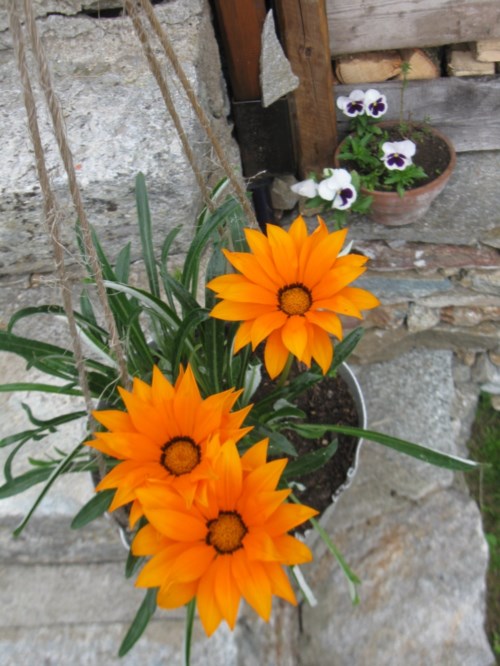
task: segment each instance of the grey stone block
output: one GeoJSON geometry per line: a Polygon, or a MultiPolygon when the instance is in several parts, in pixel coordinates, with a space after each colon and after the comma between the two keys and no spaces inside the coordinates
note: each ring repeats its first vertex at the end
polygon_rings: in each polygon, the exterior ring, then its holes
{"type": "MultiPolygon", "coordinates": [[[[119,248],[131,240],[133,260],[137,258],[139,248],[133,187],[136,174],[141,170],[146,176],[158,248],[169,230],[180,225],[181,231],[174,246],[174,252],[183,252],[191,235],[202,198],[174,127],[128,18],[124,17],[102,20],[81,16],[62,16],[64,12],[73,13],[75,3],[68,3],[60,13],[39,19],[38,25],[52,71],[54,87],[60,99],[66,120],[68,136],[89,221],[94,225],[105,247],[114,257],[119,248]]],[[[6,50],[0,62],[0,86],[3,92],[0,104],[0,133],[3,137],[0,179],[0,275],[12,275],[53,271],[54,266],[42,216],[42,207],[17,70],[12,50],[6,50]]],[[[239,157],[231,138],[217,45],[215,41],[208,4],[205,0],[175,1],[156,7],[157,15],[169,34],[177,54],[200,102],[213,122],[214,130],[227,150],[234,169],[239,170],[239,157]]],[[[63,222],[63,241],[68,244],[67,263],[75,268],[79,262],[73,232],[76,216],[68,197],[66,180],[40,94],[39,103],[42,138],[52,182],[59,197],[63,222]]],[[[171,87],[172,97],[199,165],[209,181],[220,176],[220,168],[213,162],[210,145],[179,85],[176,81],[171,87]]],[[[171,72],[167,66],[167,79],[172,83],[171,72]]]]}

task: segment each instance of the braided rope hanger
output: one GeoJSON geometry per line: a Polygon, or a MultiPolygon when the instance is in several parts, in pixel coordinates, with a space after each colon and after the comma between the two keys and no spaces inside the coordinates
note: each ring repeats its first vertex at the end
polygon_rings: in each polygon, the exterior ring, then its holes
{"type": "MultiPolygon", "coordinates": [[[[233,188],[234,192],[247,216],[250,225],[258,229],[258,223],[245,191],[235,174],[219,141],[212,128],[211,123],[206,113],[200,104],[186,75],[164,28],[160,22],[149,0],[139,0],[141,5],[169,60],[204,131],[212,146],[222,168],[233,188]]],[[[133,20],[137,13],[136,4],[137,0],[123,0],[125,10],[130,14],[133,20]]]]}
{"type": "MultiPolygon", "coordinates": [[[[38,125],[36,101],[31,84],[21,24],[18,13],[16,0],[9,0],[9,12],[10,24],[23,91],[23,96],[28,118],[28,125],[35,152],[36,166],[44,201],[44,213],[54,256],[64,309],[67,317],[80,384],[88,413],[92,411],[92,402],[80,339],[74,313],[70,283],[64,260],[64,247],[60,235],[61,217],[50,181],[38,125]]],[[[68,178],[69,189],[82,231],[82,239],[94,277],[98,296],[110,335],[110,348],[117,362],[122,385],[129,388],[130,382],[124,352],[115,321],[108,302],[101,268],[93,242],[91,230],[83,204],[81,192],[76,178],[73,157],[70,149],[61,106],[53,87],[48,62],[38,30],[31,0],[23,0],[26,27],[38,71],[38,77],[49,113],[62,162],[68,178]]],[[[158,37],[211,144],[230,183],[252,226],[257,226],[255,215],[244,189],[232,170],[218,140],[213,131],[209,120],[199,103],[164,30],[157,18],[149,0],[140,0],[141,5],[158,37]]],[[[196,166],[194,155],[175,109],[166,81],[162,74],[160,65],[154,54],[146,31],[137,13],[137,3],[130,0],[124,0],[125,9],[130,14],[134,28],[145,53],[150,68],[160,88],[166,106],[171,116],[207,206],[213,209],[208,190],[200,170],[196,166]]]]}
{"type": "MultiPolygon", "coordinates": [[[[27,30],[38,71],[38,76],[52,123],[55,137],[67,176],[70,193],[81,227],[83,244],[94,276],[98,296],[110,335],[110,348],[117,362],[121,381],[124,386],[129,386],[129,379],[125,356],[116,325],[106,294],[101,267],[92,239],[92,233],[83,204],[81,192],[76,178],[73,158],[69,145],[61,106],[53,87],[47,58],[38,31],[31,0],[24,0],[24,11],[27,30]]],[[[17,55],[18,65],[24,89],[24,99],[29,120],[29,127],[35,151],[38,174],[44,199],[44,206],[50,236],[57,263],[63,297],[63,304],[69,322],[76,364],[78,368],[82,391],[88,392],[88,383],[77,329],[69,294],[70,290],[63,257],[63,250],[59,234],[59,216],[55,215],[55,197],[51,187],[45,160],[45,156],[38,132],[36,104],[29,78],[29,71],[26,62],[23,37],[15,0],[9,0],[9,11],[12,33],[17,55]]]]}

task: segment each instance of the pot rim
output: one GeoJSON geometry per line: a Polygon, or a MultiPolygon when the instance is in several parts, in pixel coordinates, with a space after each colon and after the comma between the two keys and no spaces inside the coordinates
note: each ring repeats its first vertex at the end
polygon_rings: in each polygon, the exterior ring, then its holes
{"type": "MultiPolygon", "coordinates": [[[[367,428],[367,412],[366,405],[361,387],[358,380],[350,366],[344,360],[338,368],[338,374],[346,383],[352,395],[357,409],[359,422],[358,427],[364,430],[367,428]]],[[[332,502],[334,505],[338,498],[351,484],[358,468],[360,452],[364,439],[359,437],[352,467],[347,472],[347,478],[345,483],[339,487],[332,497],[332,502]]]]}
{"type": "MultiPolygon", "coordinates": [[[[452,143],[448,137],[439,130],[432,126],[426,125],[427,128],[447,145],[450,155],[450,160],[445,170],[436,178],[424,185],[405,190],[404,196],[411,195],[419,195],[435,188],[441,184],[447,181],[455,167],[456,163],[456,151],[452,143]]],[[[371,195],[376,194],[380,199],[395,197],[400,198],[398,193],[394,191],[371,190],[361,187],[360,190],[364,195],[371,195]]],[[[347,137],[338,144],[334,154],[334,161],[339,168],[341,162],[338,158],[341,148],[347,137]]],[[[381,121],[378,126],[385,127],[389,127],[398,125],[400,121],[381,121]]],[[[423,123],[414,123],[415,126],[419,127],[423,126],[423,123]]]]}

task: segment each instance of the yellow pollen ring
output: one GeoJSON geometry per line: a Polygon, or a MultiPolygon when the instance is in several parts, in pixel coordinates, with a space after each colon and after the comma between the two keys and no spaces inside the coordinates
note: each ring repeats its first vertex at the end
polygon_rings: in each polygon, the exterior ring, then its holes
{"type": "Polygon", "coordinates": [[[206,538],[207,544],[212,546],[219,554],[229,554],[237,550],[242,547],[242,541],[248,530],[240,516],[237,512],[227,511],[221,511],[216,519],[212,520],[207,523],[208,532],[206,538]]]}
{"type": "Polygon", "coordinates": [[[178,476],[189,473],[199,464],[201,457],[200,447],[189,437],[176,437],[165,444],[162,448],[162,453],[160,462],[167,471],[176,476],[178,476]]]}
{"type": "Polygon", "coordinates": [[[287,316],[300,315],[304,315],[310,308],[312,304],[312,299],[311,292],[303,285],[298,283],[296,284],[292,284],[282,288],[278,295],[279,307],[287,316]]]}

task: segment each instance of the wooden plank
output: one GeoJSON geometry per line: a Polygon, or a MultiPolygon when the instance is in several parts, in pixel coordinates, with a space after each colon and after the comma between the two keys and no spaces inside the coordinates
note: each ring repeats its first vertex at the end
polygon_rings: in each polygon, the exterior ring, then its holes
{"type": "Polygon", "coordinates": [[[224,48],[232,92],[233,99],[237,101],[246,101],[257,100],[261,98],[259,61],[261,49],[261,35],[266,13],[265,0],[214,0],[214,5],[218,21],[220,33],[224,48]]]}
{"type": "Polygon", "coordinates": [[[293,71],[300,78],[300,86],[289,96],[299,175],[304,178],[311,171],[318,171],[331,164],[331,157],[337,144],[336,125],[336,113],[333,96],[333,81],[326,14],[325,0],[274,0],[284,49],[293,71]]]}
{"type": "Polygon", "coordinates": [[[328,21],[331,53],[337,55],[384,49],[393,49],[437,46],[463,42],[500,38],[500,0],[409,0],[404,3],[398,0],[328,0],[326,9],[328,21]]]}
{"type": "MultiPolygon", "coordinates": [[[[425,81],[409,81],[405,94],[405,116],[410,115],[414,121],[429,119],[430,123],[449,137],[458,152],[481,150],[500,150],[500,75],[492,77],[479,77],[471,79],[453,78],[443,78],[425,81]]],[[[398,119],[399,111],[401,82],[392,81],[377,84],[375,88],[387,96],[388,111],[384,119],[398,119]]],[[[339,139],[343,138],[348,130],[348,120],[339,113],[339,139]]],[[[335,95],[348,95],[354,86],[340,85],[335,87],[335,95]]]]}

